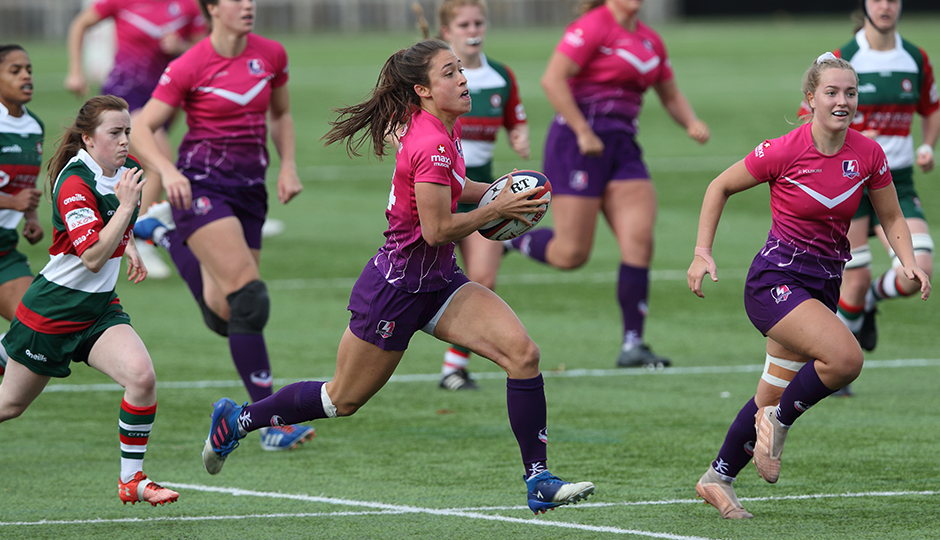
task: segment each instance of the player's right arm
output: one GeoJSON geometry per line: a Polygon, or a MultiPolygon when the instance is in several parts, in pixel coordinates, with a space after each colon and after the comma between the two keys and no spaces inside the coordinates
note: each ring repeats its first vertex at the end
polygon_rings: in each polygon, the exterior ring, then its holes
{"type": "Polygon", "coordinates": [[[701,210],[695,247],[696,252],[687,274],[688,285],[691,291],[698,296],[704,298],[702,291],[702,284],[705,273],[710,274],[713,281],[717,281],[717,268],[710,255],[719,221],[725,205],[730,196],[741,191],[754,187],[760,183],[750,172],[742,159],[724,171],[709,184],[704,197],[701,210]]]}
{"type": "Polygon", "coordinates": [[[93,5],[89,7],[78,14],[70,24],[67,37],[68,70],[64,85],[67,90],[81,97],[87,93],[88,87],[82,68],[82,45],[85,32],[103,19],[93,5]]]}

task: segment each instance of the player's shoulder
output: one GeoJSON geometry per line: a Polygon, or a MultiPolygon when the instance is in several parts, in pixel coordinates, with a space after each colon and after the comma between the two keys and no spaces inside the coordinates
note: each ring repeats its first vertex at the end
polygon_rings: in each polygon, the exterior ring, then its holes
{"type": "Polygon", "coordinates": [[[276,40],[272,39],[253,33],[247,34],[248,46],[253,49],[271,53],[286,54],[286,51],[282,43],[276,40]]]}

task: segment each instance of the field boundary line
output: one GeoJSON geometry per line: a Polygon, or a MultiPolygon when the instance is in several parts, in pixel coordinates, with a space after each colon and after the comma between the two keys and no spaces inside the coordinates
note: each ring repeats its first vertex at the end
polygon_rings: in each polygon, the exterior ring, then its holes
{"type": "MultiPolygon", "coordinates": [[[[543,371],[544,378],[569,378],[631,376],[666,376],[714,374],[754,373],[763,371],[763,364],[746,364],[748,365],[672,367],[660,370],[615,368],[611,369],[573,369],[561,371],[543,371]]],[[[156,387],[160,389],[240,388],[244,383],[240,380],[217,380],[215,381],[158,381],[156,387]]],[[[894,360],[870,360],[865,362],[864,369],[881,369],[940,366],[940,359],[896,359],[894,360]]],[[[98,384],[50,384],[42,392],[63,392],[124,391],[122,387],[115,383],[102,383],[98,384]]],[[[440,372],[427,374],[394,374],[388,382],[392,383],[435,382],[440,380],[440,372]]],[[[503,379],[507,376],[501,371],[475,371],[473,375],[475,379],[503,379]]],[[[332,375],[303,379],[274,379],[274,383],[281,386],[305,380],[330,380],[332,375]]]]}
{"type": "MultiPolygon", "coordinates": [[[[277,513],[230,515],[156,517],[142,518],[102,518],[75,520],[41,520],[33,522],[0,522],[0,527],[56,525],[79,525],[117,523],[179,522],[320,517],[335,517],[428,514],[437,516],[456,517],[577,530],[588,532],[600,532],[676,540],[710,540],[703,537],[681,535],[540,519],[536,517],[527,519],[481,513],[486,512],[529,510],[524,506],[503,506],[438,509],[319,496],[250,490],[194,484],[163,482],[165,486],[175,489],[227,494],[234,496],[249,496],[358,507],[369,510],[352,511],[277,513]]],[[[926,490],[922,491],[879,491],[757,497],[747,497],[739,499],[746,502],[876,497],[929,496],[940,496],[940,491],[926,490]]],[[[669,499],[663,500],[613,502],[607,503],[581,503],[568,508],[568,512],[582,509],[624,506],[652,506],[678,504],[702,504],[701,499],[669,499]]]]}

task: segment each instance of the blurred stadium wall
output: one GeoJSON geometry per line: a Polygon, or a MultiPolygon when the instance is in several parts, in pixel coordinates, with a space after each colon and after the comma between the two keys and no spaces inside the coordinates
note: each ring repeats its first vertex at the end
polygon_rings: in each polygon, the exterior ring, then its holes
{"type": "MultiPolygon", "coordinates": [[[[415,0],[257,0],[259,15],[256,28],[259,32],[271,31],[278,32],[389,30],[400,31],[415,27],[416,19],[411,7],[415,0]]],[[[780,15],[819,12],[834,14],[845,13],[858,6],[858,0],[830,0],[826,3],[815,0],[789,0],[781,2],[756,2],[748,0],[647,0],[644,6],[643,19],[654,23],[675,18],[713,16],[780,15]]],[[[19,38],[64,39],[69,22],[81,8],[83,0],[0,0],[0,43],[19,38]]],[[[488,0],[491,19],[501,26],[559,26],[571,21],[576,13],[577,0],[488,0]]],[[[904,12],[940,11],[940,0],[904,0],[904,12]]],[[[439,0],[420,0],[428,20],[432,20],[439,0]]]]}

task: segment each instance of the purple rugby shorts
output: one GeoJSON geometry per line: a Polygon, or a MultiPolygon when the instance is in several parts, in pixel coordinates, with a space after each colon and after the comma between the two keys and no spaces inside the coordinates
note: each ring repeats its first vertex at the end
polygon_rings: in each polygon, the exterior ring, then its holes
{"type": "Polygon", "coordinates": [[[423,293],[409,293],[398,289],[387,282],[382,274],[375,266],[374,261],[370,259],[352,289],[348,309],[351,314],[349,327],[353,334],[365,341],[373,344],[386,351],[401,351],[406,350],[412,336],[419,330],[423,330],[448,303],[457,290],[470,281],[462,272],[455,273],[454,278],[446,288],[435,291],[423,293]]]}
{"type": "Polygon", "coordinates": [[[747,314],[753,325],[764,335],[778,322],[804,301],[814,298],[821,302],[832,311],[836,311],[840,294],[841,279],[828,279],[790,271],[779,267],[758,254],[753,261],[747,276],[745,285],[744,302],[747,314]]]}
{"type": "Polygon", "coordinates": [[[601,197],[609,181],[614,180],[626,180],[649,179],[649,173],[642,159],[642,150],[632,134],[624,131],[595,131],[604,143],[605,147],[602,157],[588,157],[580,153],[575,134],[570,128],[555,121],[551,124],[547,138],[544,162],[544,173],[551,181],[554,195],[569,195],[587,197],[601,197]]]}
{"type": "Polygon", "coordinates": [[[248,246],[253,249],[261,249],[262,243],[261,229],[265,220],[267,209],[267,192],[264,184],[237,187],[225,186],[202,181],[191,182],[192,196],[192,207],[186,210],[181,210],[173,207],[172,211],[176,227],[176,236],[185,242],[194,231],[207,224],[226,217],[235,216],[241,223],[248,246]]]}

